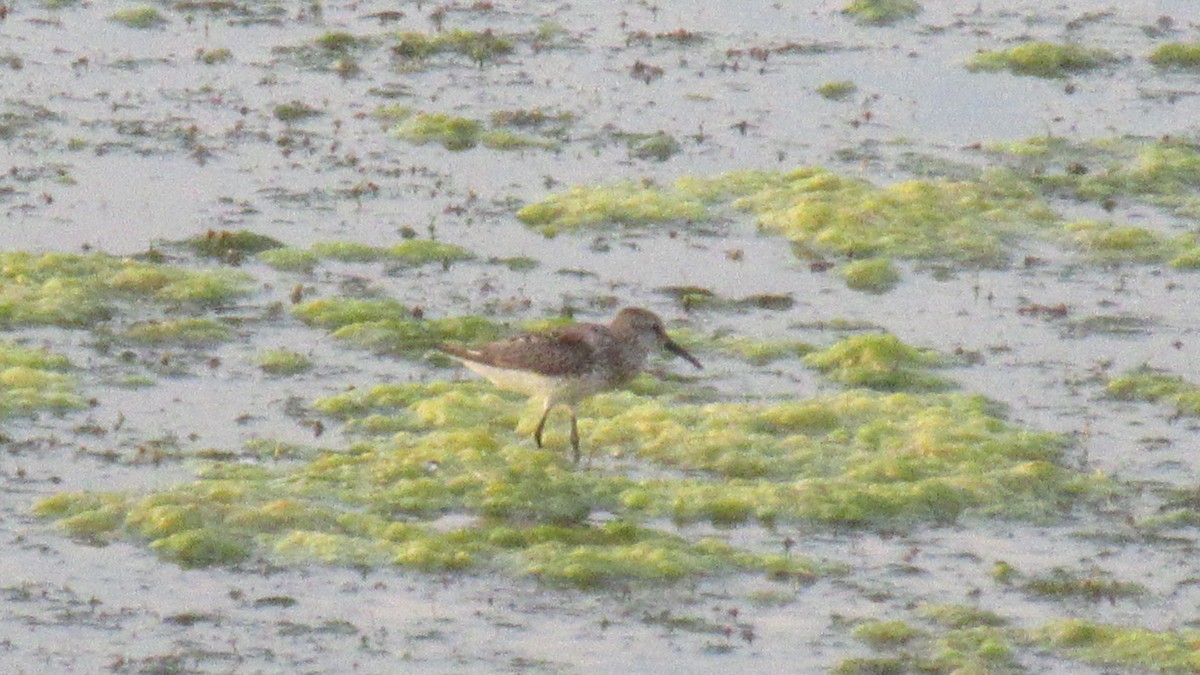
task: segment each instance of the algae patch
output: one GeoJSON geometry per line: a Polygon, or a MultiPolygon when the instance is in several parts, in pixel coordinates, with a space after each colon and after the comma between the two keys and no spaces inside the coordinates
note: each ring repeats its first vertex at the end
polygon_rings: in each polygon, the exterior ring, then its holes
{"type": "Polygon", "coordinates": [[[1169,69],[1192,70],[1190,71],[1200,70],[1200,43],[1176,43],[1161,44],[1148,57],[1149,62],[1160,68],[1169,69]]]}
{"type": "Polygon", "coordinates": [[[197,318],[175,320],[155,320],[136,323],[123,332],[121,336],[128,341],[148,345],[178,345],[190,347],[200,347],[209,346],[230,340],[236,335],[228,326],[211,319],[197,318]]]}
{"type": "Polygon", "coordinates": [[[1116,58],[1110,51],[1097,47],[1088,47],[1070,43],[1030,42],[1007,50],[993,51],[984,51],[974,56],[968,63],[968,69],[978,71],[989,71],[1008,70],[1014,74],[1050,78],[1060,78],[1071,74],[1089,71],[1115,62],[1116,58]]]}
{"type": "Polygon", "coordinates": [[[819,370],[831,379],[848,385],[887,391],[936,391],[952,388],[953,384],[949,381],[926,372],[930,368],[942,367],[950,364],[947,359],[930,350],[922,350],[903,343],[892,334],[864,334],[845,339],[825,350],[807,355],[804,362],[819,370]]]}
{"type": "Polygon", "coordinates": [[[169,22],[156,8],[146,6],[144,7],[119,9],[108,17],[113,21],[122,24],[131,28],[144,29],[157,28],[169,22]]]}
{"type": "Polygon", "coordinates": [[[883,294],[893,289],[901,281],[901,274],[889,258],[872,258],[864,260],[858,260],[848,263],[842,268],[841,272],[846,281],[847,287],[856,290],[877,294],[883,294]]]}
{"type": "Polygon", "coordinates": [[[941,673],[1008,673],[1023,672],[1015,651],[1023,637],[1019,632],[1004,628],[982,612],[960,605],[921,606],[917,611],[925,625],[898,620],[868,620],[857,624],[852,631],[853,636],[883,656],[844,659],[832,668],[832,672],[841,675],[865,675],[869,673],[895,673],[918,672],[941,673]],[[958,625],[949,624],[941,620],[946,614],[967,619],[958,625]]]}
{"type": "Polygon", "coordinates": [[[846,178],[818,168],[803,168],[785,172],[741,171],[710,177],[684,177],[670,188],[628,182],[592,187],[578,186],[518,210],[517,218],[547,234],[608,226],[689,223],[728,218],[739,211],[753,213],[761,229],[782,235],[795,243],[798,255],[838,255],[855,258],[884,257],[946,261],[985,266],[1003,265],[1008,256],[1008,245],[1018,238],[1044,229],[1058,220],[1056,215],[1025,186],[961,181],[908,181],[881,188],[859,179],[846,178]]]}
{"type": "MultiPolygon", "coordinates": [[[[482,121],[440,113],[413,113],[406,111],[397,111],[389,118],[397,120],[388,132],[390,136],[417,144],[437,143],[451,151],[463,151],[481,144],[490,149],[504,151],[531,149],[554,149],[560,144],[557,138],[540,134],[521,133],[513,130],[515,126],[504,114],[493,115],[493,128],[487,129],[482,121]]],[[[531,122],[526,128],[535,128],[540,125],[531,122]]],[[[550,132],[558,135],[562,130],[555,129],[550,132]]]]}
{"type": "Polygon", "coordinates": [[[8,341],[0,341],[0,417],[33,415],[40,411],[60,412],[85,407],[85,401],[78,392],[76,379],[70,372],[72,366],[66,357],[40,349],[25,348],[8,341]]]}
{"type": "Polygon", "coordinates": [[[1047,519],[1109,489],[1104,479],[1071,471],[1059,463],[1067,443],[1060,437],[1017,428],[999,419],[982,398],[960,395],[883,394],[862,390],[808,400],[774,403],[675,403],[626,391],[599,395],[583,405],[580,426],[588,445],[606,454],[600,469],[575,471],[561,451],[565,433],[551,424],[544,451],[530,447],[526,439],[540,412],[479,382],[380,385],[319,399],[313,409],[343,421],[361,440],[296,463],[271,466],[212,464],[194,481],[143,495],[67,493],[40,501],[35,510],[74,536],[139,539],[168,559],[187,565],[230,564],[258,555],[282,562],[316,561],[345,565],[395,565],[421,571],[452,572],[469,570],[534,577],[545,583],[600,589],[627,582],[666,583],[715,574],[755,571],[775,580],[807,582],[833,568],[796,555],[778,556],[743,550],[717,538],[690,536],[652,523],[707,521],[724,528],[756,521],[766,524],[809,522],[853,526],[951,522],[964,514],[1047,519]],[[658,465],[649,477],[636,464],[658,465]]]}
{"type": "Polygon", "coordinates": [[[250,294],[249,276],[241,272],[229,270],[194,270],[183,267],[98,254],[34,254],[22,252],[0,253],[0,325],[55,325],[65,327],[84,328],[112,319],[124,304],[147,302],[162,307],[207,308],[224,304],[250,294]]]}
{"type": "MultiPolygon", "coordinates": [[[[1110,210],[1124,199],[1166,208],[1186,218],[1200,214],[1200,145],[1185,138],[1151,138],[1129,137],[1102,138],[1081,142],[1053,136],[1042,136],[1011,143],[999,143],[986,146],[987,151],[1007,164],[1007,168],[994,170],[991,174],[1000,182],[1018,181],[1043,194],[1094,202],[1110,210]]],[[[1182,237],[1176,241],[1183,244],[1188,242],[1182,237]]]]}
{"type": "Polygon", "coordinates": [[[312,360],[307,355],[286,349],[276,349],[262,352],[256,359],[257,364],[262,371],[270,375],[281,376],[289,376],[306,372],[313,367],[312,360]]]}
{"type": "Polygon", "coordinates": [[[827,82],[816,88],[816,92],[822,97],[834,101],[843,101],[847,100],[859,90],[853,81],[844,80],[827,82]]]}
{"type": "Polygon", "coordinates": [[[920,3],[915,0],[850,0],[842,11],[859,23],[870,25],[887,25],[917,16],[922,10],[920,3]]]}
{"type": "Polygon", "coordinates": [[[1186,381],[1184,378],[1144,366],[1128,371],[1124,374],[1110,379],[1106,385],[1106,393],[1114,399],[1163,403],[1173,406],[1176,414],[1186,416],[1200,416],[1200,385],[1186,381]]]}
{"type": "Polygon", "coordinates": [[[388,300],[322,299],[305,303],[295,308],[294,313],[306,323],[331,329],[334,337],[357,347],[377,352],[409,357],[418,357],[443,342],[476,343],[498,338],[501,331],[499,326],[481,317],[426,318],[415,316],[398,303],[388,300]]]}
{"type": "Polygon", "coordinates": [[[482,67],[484,64],[514,51],[517,42],[513,37],[499,34],[491,30],[473,31],[462,29],[455,29],[433,35],[415,32],[406,32],[398,34],[391,51],[395,57],[411,67],[415,63],[419,63],[437,55],[449,53],[467,57],[474,63],[482,67]]]}
{"type": "Polygon", "coordinates": [[[609,225],[639,226],[660,223],[701,221],[710,219],[706,206],[698,200],[684,195],[668,193],[643,184],[626,182],[598,187],[575,187],[566,192],[526,206],[517,212],[517,219],[547,235],[609,225]]]}
{"type": "Polygon", "coordinates": [[[1035,631],[1033,636],[1037,643],[1044,647],[1083,661],[1108,666],[1145,669],[1151,672],[1196,672],[1196,646],[1200,641],[1200,631],[1191,628],[1157,631],[1142,628],[1100,623],[1083,619],[1062,619],[1048,624],[1035,631]]]}

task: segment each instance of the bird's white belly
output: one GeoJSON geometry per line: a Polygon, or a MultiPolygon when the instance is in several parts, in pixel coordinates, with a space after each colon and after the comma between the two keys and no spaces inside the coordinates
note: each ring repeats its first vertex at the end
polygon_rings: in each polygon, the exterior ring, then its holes
{"type": "Polygon", "coordinates": [[[464,365],[487,379],[500,389],[522,393],[532,397],[549,399],[551,404],[562,403],[573,405],[590,395],[608,388],[608,383],[601,377],[594,375],[579,377],[563,377],[549,376],[526,370],[502,368],[477,362],[463,360],[464,365]]]}

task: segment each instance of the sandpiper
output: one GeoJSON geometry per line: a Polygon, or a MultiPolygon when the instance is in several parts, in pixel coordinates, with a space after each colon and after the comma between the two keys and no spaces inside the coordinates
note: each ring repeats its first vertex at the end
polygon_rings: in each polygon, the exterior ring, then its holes
{"type": "Polygon", "coordinates": [[[641,371],[650,352],[661,347],[683,358],[699,369],[704,368],[699,361],[667,335],[660,317],[645,309],[629,307],[621,310],[610,324],[577,323],[559,329],[525,334],[473,348],[449,344],[440,345],[440,349],[502,389],[526,394],[543,400],[543,412],[533,436],[538,448],[542,447],[542,434],[549,412],[557,405],[567,405],[571,414],[571,442],[574,463],[579,462],[580,450],[577,422],[577,405],[584,399],[598,392],[617,387],[631,380],[641,371]]]}

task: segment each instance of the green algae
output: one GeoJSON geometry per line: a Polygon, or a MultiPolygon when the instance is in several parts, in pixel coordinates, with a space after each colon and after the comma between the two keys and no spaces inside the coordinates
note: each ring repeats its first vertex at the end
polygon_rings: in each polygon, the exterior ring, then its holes
{"type": "Polygon", "coordinates": [[[1074,572],[1061,568],[1054,568],[1046,573],[1026,579],[1022,584],[1022,588],[1035,595],[1053,598],[1078,597],[1096,602],[1103,600],[1111,602],[1119,598],[1137,597],[1145,594],[1148,590],[1143,585],[1113,578],[1110,574],[1096,570],[1083,573],[1074,572]]]}
{"type": "Polygon", "coordinates": [[[355,346],[376,352],[404,356],[418,356],[444,342],[480,343],[500,337],[500,328],[495,324],[480,317],[449,317],[433,319],[410,318],[362,322],[345,325],[335,330],[333,336],[355,346]]]}
{"type": "Polygon", "coordinates": [[[320,258],[315,251],[291,247],[282,247],[261,252],[255,257],[260,261],[281,272],[310,273],[315,270],[320,258]]]}
{"type": "Polygon", "coordinates": [[[869,25],[888,25],[914,17],[922,11],[920,3],[915,0],[850,0],[843,9],[843,13],[853,18],[857,23],[869,25]]]}
{"type": "Polygon", "coordinates": [[[1075,245],[1092,259],[1107,263],[1116,262],[1166,262],[1176,259],[1174,250],[1167,238],[1153,231],[1142,227],[1117,225],[1111,222],[1079,221],[1067,225],[1065,229],[1075,245]]]}
{"type": "MultiPolygon", "coordinates": [[[[326,32],[313,39],[298,45],[272,47],[272,53],[282,55],[288,58],[300,67],[313,70],[332,72],[345,76],[355,75],[359,69],[357,59],[378,44],[379,40],[373,37],[358,36],[346,31],[335,30],[326,32]]],[[[303,113],[305,106],[299,103],[295,109],[299,115],[294,117],[285,113],[284,117],[277,117],[283,121],[295,121],[310,116],[303,113]]]]}
{"type": "Polygon", "coordinates": [[[845,101],[855,94],[858,90],[854,82],[846,80],[840,81],[832,81],[824,83],[816,88],[817,94],[826,99],[834,101],[845,101]]]}
{"type": "Polygon", "coordinates": [[[1069,43],[1029,42],[1007,50],[985,51],[976,54],[968,63],[968,69],[975,71],[992,71],[1007,70],[1017,75],[1026,75],[1045,78],[1061,78],[1073,73],[1085,72],[1116,62],[1116,57],[1106,49],[1095,47],[1087,47],[1069,43]]]}
{"type": "Polygon", "coordinates": [[[370,44],[369,40],[354,35],[344,31],[329,31],[318,37],[315,41],[316,46],[327,51],[341,53],[345,53],[360,49],[370,44]]]}
{"type": "Polygon", "coordinates": [[[517,129],[537,129],[540,133],[553,137],[560,137],[575,120],[576,116],[568,111],[554,112],[539,108],[531,109],[517,109],[496,111],[491,114],[489,119],[492,127],[496,129],[512,128],[517,129]]]}
{"type": "Polygon", "coordinates": [[[1149,62],[1157,67],[1167,69],[1195,70],[1200,69],[1200,43],[1167,43],[1158,46],[1148,57],[1149,62]]]}
{"type": "Polygon", "coordinates": [[[1173,406],[1176,414],[1186,416],[1200,416],[1200,386],[1190,382],[1181,377],[1153,369],[1147,366],[1142,366],[1110,379],[1106,384],[1106,395],[1118,400],[1141,401],[1163,403],[1173,406]]]}
{"type": "Polygon", "coordinates": [[[770,404],[724,403],[688,404],[621,391],[597,396],[582,405],[580,426],[585,445],[621,460],[616,466],[596,471],[575,471],[564,456],[565,428],[548,426],[545,449],[534,449],[527,439],[541,412],[534,405],[498,393],[485,382],[378,384],[316,400],[312,410],[341,420],[361,438],[352,445],[273,465],[212,464],[193,481],[141,495],[66,493],[39,501],[34,511],[77,537],[143,541],[165,559],[184,565],[234,564],[255,556],[283,562],[402,567],[427,572],[481,572],[533,577],[546,584],[600,589],[628,583],[672,583],[709,575],[752,572],[787,583],[808,582],[835,570],[803,557],[754,554],[713,538],[696,538],[648,525],[667,517],[681,524],[701,520],[729,528],[753,521],[868,526],[950,522],[964,515],[1045,519],[1109,489],[1104,479],[1071,471],[1058,464],[1067,445],[1062,437],[1031,432],[1005,423],[979,396],[883,394],[862,390],[808,400],[770,404]],[[625,463],[648,463],[683,472],[677,476],[665,471],[620,470],[625,463]]]}
{"type": "MultiPolygon", "coordinates": [[[[995,180],[1002,182],[1020,182],[1043,194],[1097,203],[1110,209],[1124,199],[1166,208],[1182,216],[1193,217],[1200,212],[1200,145],[1186,138],[1169,137],[1155,138],[1126,137],[1100,138],[1081,142],[1046,135],[1014,143],[990,144],[986,149],[999,159],[1007,160],[1009,167],[990,172],[995,180]]],[[[1179,236],[1173,243],[1180,248],[1194,248],[1195,242],[1179,236]]]]}
{"type": "Polygon", "coordinates": [[[156,9],[152,7],[146,6],[145,7],[129,8],[118,10],[109,16],[110,20],[132,28],[143,29],[156,28],[168,23],[167,19],[156,9]]]}
{"type": "Polygon", "coordinates": [[[205,233],[182,241],[181,245],[199,256],[224,260],[239,260],[244,256],[251,256],[272,249],[285,247],[283,243],[271,237],[248,231],[210,230],[205,233]]]}
{"type": "Polygon", "coordinates": [[[215,565],[232,565],[249,558],[253,550],[251,542],[247,539],[209,528],[198,528],[188,530],[156,539],[150,544],[150,548],[165,560],[174,562],[185,568],[203,567],[215,565]]]}
{"type": "Polygon", "coordinates": [[[757,213],[761,228],[779,233],[808,250],[860,258],[887,255],[899,258],[948,261],[987,266],[1000,265],[1006,260],[1006,242],[1016,236],[1045,226],[1055,219],[1054,213],[1025,192],[981,183],[946,181],[905,181],[881,189],[861,180],[843,178],[819,169],[802,169],[785,174],[772,185],[734,201],[734,207],[757,213]]]}
{"type": "Polygon", "coordinates": [[[640,226],[658,223],[672,223],[709,220],[710,216],[705,206],[699,200],[680,194],[670,194],[646,185],[632,182],[623,182],[599,187],[576,186],[567,191],[521,208],[516,215],[519,220],[547,235],[613,225],[640,226]]]}
{"type": "Polygon", "coordinates": [[[943,626],[936,626],[931,630],[925,630],[901,620],[871,620],[860,624],[852,631],[855,637],[877,651],[890,655],[878,657],[844,659],[833,667],[832,672],[846,675],[878,673],[1013,673],[1024,672],[1014,652],[1014,644],[1021,635],[992,626],[974,626],[948,629],[943,626]]]}
{"type": "Polygon", "coordinates": [[[538,491],[538,481],[549,476],[583,485],[589,480],[546,460],[546,452],[511,463],[512,456],[483,458],[460,443],[485,440],[484,436],[455,433],[444,438],[418,439],[411,453],[382,448],[320,458],[296,474],[274,477],[262,471],[241,472],[241,481],[222,469],[212,472],[203,480],[140,498],[65,493],[40,501],[34,510],[40,517],[53,518],[75,536],[101,537],[128,536],[148,540],[150,547],[165,558],[187,566],[237,563],[256,551],[283,562],[316,560],[330,564],[396,565],[426,572],[445,572],[479,568],[537,578],[548,584],[595,588],[622,582],[667,583],[705,574],[749,570],[792,581],[814,577],[820,567],[804,560],[754,555],[708,539],[689,544],[684,538],[616,520],[597,526],[584,524],[577,516],[564,520],[556,509],[545,507],[544,495],[555,496],[557,480],[538,491]],[[439,515],[425,511],[407,513],[406,519],[394,520],[397,484],[427,482],[433,455],[443,459],[439,471],[460,473],[448,493],[475,507],[486,521],[445,531],[427,522],[410,520],[415,515],[439,515]],[[513,483],[513,472],[529,474],[515,482],[526,485],[526,498],[504,493],[497,485],[513,483]],[[490,504],[498,496],[524,505],[513,511],[490,504]],[[472,466],[456,467],[455,458],[476,458],[472,466]],[[329,487],[341,500],[330,501],[329,487]]]}
{"type": "Polygon", "coordinates": [[[752,567],[755,557],[744,553],[740,554],[728,545],[713,539],[703,539],[690,545],[681,538],[614,521],[598,529],[599,538],[592,532],[588,533],[595,542],[558,541],[534,542],[527,545],[525,556],[528,561],[528,572],[537,578],[558,585],[565,584],[583,588],[593,588],[641,579],[669,583],[695,577],[733,571],[740,567],[752,567]]]}
{"type": "Polygon", "coordinates": [[[829,670],[832,675],[903,675],[911,671],[906,659],[895,657],[852,657],[840,661],[829,670]]]}
{"type": "Polygon", "coordinates": [[[440,113],[417,113],[393,127],[389,133],[394,137],[419,144],[438,143],[448,150],[461,151],[475,147],[480,141],[483,131],[483,126],[479,121],[440,113]]]}
{"type": "Polygon", "coordinates": [[[713,176],[683,176],[675,181],[674,187],[681,195],[709,204],[729,201],[786,185],[790,177],[798,173],[809,175],[809,170],[798,169],[791,172],[782,172],[759,170],[744,170],[727,172],[713,176]]]}
{"type": "Polygon", "coordinates": [[[1107,484],[1101,477],[1076,475],[1055,465],[1064,447],[1062,438],[1007,427],[979,398],[957,395],[925,397],[850,392],[837,396],[763,407],[740,404],[665,407],[657,402],[640,403],[630,394],[611,394],[593,400],[599,419],[581,426],[588,443],[617,455],[629,454],[664,465],[710,474],[715,480],[646,481],[621,493],[625,507],[686,522],[707,520],[730,524],[753,518],[763,521],[800,520],[857,525],[920,521],[949,522],[969,510],[1039,519],[1055,513],[1054,494],[1089,493],[1107,484]],[[614,405],[623,397],[632,408],[614,405]]]}
{"type": "Polygon", "coordinates": [[[841,272],[849,289],[882,295],[896,287],[901,279],[901,274],[889,258],[871,258],[869,259],[852,261],[842,267],[841,272]]]}
{"type": "Polygon", "coordinates": [[[431,240],[408,239],[392,246],[384,247],[377,247],[358,242],[338,241],[317,243],[312,245],[310,253],[320,259],[327,259],[350,263],[366,263],[384,261],[393,261],[408,266],[417,266],[434,263],[445,265],[476,258],[473,253],[462,247],[446,242],[431,240]]]}
{"type": "Polygon", "coordinates": [[[760,340],[747,337],[730,335],[711,340],[701,341],[695,338],[679,337],[678,341],[691,350],[693,346],[699,344],[705,351],[714,350],[741,359],[752,365],[761,366],[783,360],[798,359],[813,351],[814,347],[808,343],[788,340],[760,340]]]}
{"type": "Polygon", "coordinates": [[[201,347],[210,346],[233,339],[236,335],[233,330],[224,324],[211,319],[199,318],[189,318],[174,320],[153,320],[135,323],[120,334],[127,341],[149,345],[177,345],[189,347],[201,347]]]}
{"type": "Polygon", "coordinates": [[[739,298],[723,297],[706,288],[695,286],[668,286],[655,289],[660,292],[672,296],[682,309],[686,312],[706,310],[738,312],[761,309],[776,311],[785,311],[795,306],[795,301],[791,294],[757,294],[739,298]]]}
{"type": "Polygon", "coordinates": [[[215,65],[227,63],[233,59],[233,54],[231,50],[227,48],[214,48],[212,49],[207,49],[197,55],[197,59],[206,65],[215,65]]]}
{"type": "Polygon", "coordinates": [[[969,265],[998,266],[1007,262],[1009,242],[1047,228],[1059,218],[1028,186],[1018,182],[908,181],[881,188],[861,180],[842,177],[819,168],[801,168],[786,172],[740,171],[709,177],[683,177],[668,189],[649,183],[624,182],[591,187],[577,186],[521,208],[516,215],[522,222],[547,234],[622,225],[680,224],[708,221],[724,217],[730,210],[754,213],[760,229],[781,234],[793,242],[798,255],[812,256],[838,255],[854,258],[885,257],[956,262],[969,265]]]}
{"type": "Polygon", "coordinates": [[[991,611],[971,606],[952,604],[940,604],[936,605],[924,604],[917,608],[918,615],[938,625],[950,628],[997,627],[1005,625],[1009,622],[1003,617],[991,611]]]}
{"type": "Polygon", "coordinates": [[[473,62],[481,66],[502,56],[513,52],[516,46],[513,38],[498,34],[490,30],[472,31],[461,29],[453,30],[432,35],[414,32],[399,33],[392,51],[394,55],[407,61],[421,61],[440,54],[452,53],[467,57],[473,62]]]}
{"type": "Polygon", "coordinates": [[[314,243],[311,248],[312,252],[322,259],[329,259],[344,262],[361,263],[378,261],[384,258],[386,254],[383,249],[359,242],[338,241],[314,243]]]}
{"type": "Polygon", "coordinates": [[[66,357],[40,349],[25,348],[8,341],[0,341],[0,418],[33,415],[40,411],[63,412],[84,407],[86,402],[78,392],[75,377],[69,372],[73,366],[66,357]]]}
{"type": "Polygon", "coordinates": [[[441,241],[410,239],[390,247],[386,249],[386,256],[390,259],[399,261],[410,266],[416,266],[432,263],[440,263],[444,265],[459,261],[469,260],[475,257],[471,252],[459,246],[441,241]]]}
{"type": "Polygon", "coordinates": [[[847,338],[824,350],[807,355],[804,360],[806,364],[819,370],[832,380],[852,386],[888,391],[937,391],[952,388],[953,382],[926,372],[929,368],[945,367],[948,363],[947,359],[930,350],[924,350],[905,344],[892,334],[862,334],[847,338]]]}
{"type": "Polygon", "coordinates": [[[322,111],[299,100],[292,100],[294,101],[275,105],[273,109],[273,116],[278,120],[287,123],[297,122],[314,117],[321,116],[322,111]]]}
{"type": "Polygon", "coordinates": [[[501,326],[480,317],[418,318],[402,304],[388,299],[327,299],[311,300],[294,308],[293,312],[303,323],[331,330],[334,337],[357,347],[377,352],[410,357],[417,357],[445,342],[477,343],[494,339],[501,335],[501,326]]]}
{"type": "Polygon", "coordinates": [[[326,328],[331,330],[358,323],[386,321],[406,318],[412,315],[410,310],[399,302],[388,299],[360,299],[322,298],[309,301],[296,306],[292,311],[295,316],[308,325],[326,328]]]}
{"type": "Polygon", "coordinates": [[[1099,623],[1082,619],[1064,619],[1051,622],[1033,631],[1033,639],[1042,646],[1079,660],[1105,666],[1143,669],[1148,672],[1176,673],[1183,672],[1200,672],[1200,658],[1196,646],[1200,641],[1200,631],[1191,628],[1157,631],[1142,628],[1099,623]]]}
{"type": "Polygon", "coordinates": [[[551,149],[559,147],[559,142],[551,139],[525,134],[519,134],[506,129],[497,129],[484,132],[480,136],[480,142],[489,149],[506,151],[511,150],[519,150],[532,148],[541,149],[551,149]]]}
{"type": "Polygon", "coordinates": [[[243,297],[250,292],[249,275],[234,270],[194,270],[179,266],[139,261],[102,254],[36,254],[21,252],[0,252],[0,325],[53,325],[83,328],[112,319],[124,303],[149,303],[164,306],[213,307],[243,297]]]}
{"type": "Polygon", "coordinates": [[[626,141],[630,156],[637,159],[648,159],[663,162],[682,151],[682,145],[671,134],[661,131],[650,134],[634,134],[629,136],[626,141]]]}
{"type": "Polygon", "coordinates": [[[489,264],[503,265],[513,272],[523,272],[532,270],[538,268],[541,264],[538,259],[527,256],[516,256],[502,258],[494,257],[487,260],[489,264]]]}
{"type": "Polygon", "coordinates": [[[270,375],[285,376],[296,375],[310,370],[313,366],[311,359],[306,355],[286,349],[278,349],[262,352],[257,356],[256,363],[262,371],[270,375]]]}
{"type": "MultiPolygon", "coordinates": [[[[504,151],[531,149],[555,149],[561,144],[557,139],[547,136],[518,133],[501,125],[514,123],[493,121],[492,125],[500,128],[485,129],[484,124],[477,120],[437,113],[404,114],[388,132],[391,136],[418,144],[439,143],[448,150],[457,151],[469,149],[481,144],[490,149],[504,151]]],[[[559,132],[551,129],[552,134],[559,132]]]]}
{"type": "Polygon", "coordinates": [[[924,635],[924,631],[914,627],[903,621],[896,620],[888,621],[869,621],[859,625],[853,631],[854,637],[878,649],[902,645],[924,635]]]}
{"type": "MultiPolygon", "coordinates": [[[[251,277],[246,274],[228,270],[198,270],[187,273],[168,273],[163,275],[164,283],[154,292],[155,300],[175,305],[184,305],[206,308],[218,307],[227,304],[233,299],[248,295],[250,291],[249,281],[251,277]]],[[[109,280],[115,287],[120,287],[121,279],[117,278],[109,280]]]]}

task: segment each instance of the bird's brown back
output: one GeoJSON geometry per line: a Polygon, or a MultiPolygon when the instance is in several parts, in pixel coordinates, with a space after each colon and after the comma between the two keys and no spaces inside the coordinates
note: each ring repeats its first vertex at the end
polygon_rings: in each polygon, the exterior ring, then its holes
{"type": "Polygon", "coordinates": [[[449,344],[441,345],[441,350],[459,358],[501,368],[523,370],[554,377],[569,377],[586,375],[594,369],[596,362],[596,329],[606,330],[602,327],[589,324],[578,324],[558,330],[521,335],[472,348],[449,344]]]}

